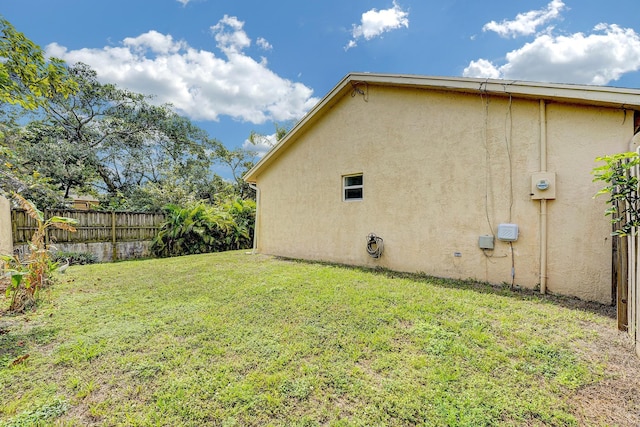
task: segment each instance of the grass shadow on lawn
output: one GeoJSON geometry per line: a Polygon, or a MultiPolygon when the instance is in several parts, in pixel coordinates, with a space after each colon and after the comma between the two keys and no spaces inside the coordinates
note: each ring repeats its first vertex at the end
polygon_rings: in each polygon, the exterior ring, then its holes
{"type": "Polygon", "coordinates": [[[615,305],[604,304],[597,302],[582,300],[576,297],[558,295],[551,293],[541,294],[538,289],[533,289],[522,287],[518,285],[512,286],[508,284],[494,284],[487,282],[483,282],[472,279],[453,279],[434,276],[423,273],[400,272],[380,267],[372,268],[330,262],[306,260],[282,257],[275,257],[280,260],[304,264],[313,264],[336,267],[370,273],[391,279],[404,279],[450,289],[471,290],[483,294],[490,294],[515,298],[519,300],[525,300],[551,304],[573,310],[578,310],[603,316],[608,318],[615,319],[617,314],[615,305]]]}

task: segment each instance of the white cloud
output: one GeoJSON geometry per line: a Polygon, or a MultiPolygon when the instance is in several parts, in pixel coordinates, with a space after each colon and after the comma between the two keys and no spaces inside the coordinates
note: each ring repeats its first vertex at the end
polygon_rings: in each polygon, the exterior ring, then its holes
{"type": "Polygon", "coordinates": [[[137,52],[144,54],[144,51],[148,49],[153,53],[162,54],[167,54],[179,52],[182,49],[188,46],[183,42],[178,42],[174,41],[171,35],[165,35],[153,30],[150,31],[135,38],[128,37],[123,40],[123,45],[137,52]]]}
{"type": "Polygon", "coordinates": [[[191,0],[176,0],[180,3],[184,5],[182,6],[186,6],[191,0]]]}
{"type": "Polygon", "coordinates": [[[484,25],[483,31],[493,31],[503,37],[516,37],[520,35],[531,35],[537,32],[538,27],[542,26],[555,19],[560,18],[560,12],[565,9],[565,5],[562,0],[552,0],[545,9],[531,11],[524,13],[518,14],[514,20],[504,20],[499,23],[492,21],[484,25]]]}
{"type": "Polygon", "coordinates": [[[211,27],[211,30],[217,43],[217,47],[227,55],[241,53],[243,50],[251,45],[251,41],[243,29],[244,23],[243,21],[239,21],[237,17],[225,15],[216,25],[211,27]]]}
{"type": "Polygon", "coordinates": [[[261,48],[268,51],[273,49],[273,46],[265,39],[261,37],[260,37],[256,40],[256,44],[261,48]]]}
{"type": "Polygon", "coordinates": [[[472,77],[491,78],[496,79],[501,77],[500,71],[494,64],[489,61],[485,59],[478,59],[480,60],[470,62],[469,66],[465,68],[463,72],[463,76],[468,77],[472,77]]]}
{"type": "Polygon", "coordinates": [[[404,11],[394,0],[392,8],[382,10],[372,9],[362,14],[360,26],[353,24],[352,33],[352,38],[345,47],[345,51],[357,45],[357,40],[363,37],[367,40],[377,37],[386,32],[403,27],[408,28],[409,25],[408,12],[404,11]]]}
{"type": "Polygon", "coordinates": [[[244,23],[236,18],[225,15],[217,24],[211,27],[217,48],[224,54],[221,58],[211,51],[194,49],[184,41],[176,41],[170,35],[152,31],[137,36],[124,39],[120,47],[107,46],[99,49],[87,49],[71,50],[54,43],[47,46],[47,53],[65,60],[69,63],[83,62],[95,69],[101,81],[113,83],[136,92],[155,95],[154,102],[173,104],[178,111],[195,120],[217,120],[222,115],[258,124],[268,121],[283,121],[300,119],[318,100],[311,89],[303,84],[280,77],[268,68],[265,58],[257,60],[246,54],[243,50],[251,45],[251,40],[243,29],[244,23]]]}
{"type": "Polygon", "coordinates": [[[640,34],[629,28],[622,28],[616,25],[598,24],[590,34],[577,33],[566,36],[555,36],[551,34],[538,35],[535,40],[507,54],[503,65],[498,65],[486,59],[471,61],[468,67],[464,69],[463,75],[468,77],[499,78],[553,82],[605,85],[620,78],[623,74],[640,70],[640,34]]]}

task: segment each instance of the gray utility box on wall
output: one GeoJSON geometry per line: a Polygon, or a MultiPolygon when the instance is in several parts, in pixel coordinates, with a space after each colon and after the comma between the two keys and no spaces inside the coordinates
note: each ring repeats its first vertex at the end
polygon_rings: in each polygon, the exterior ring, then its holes
{"type": "Polygon", "coordinates": [[[494,249],[494,236],[492,235],[481,235],[483,236],[479,236],[478,242],[479,248],[484,249],[494,249]]]}

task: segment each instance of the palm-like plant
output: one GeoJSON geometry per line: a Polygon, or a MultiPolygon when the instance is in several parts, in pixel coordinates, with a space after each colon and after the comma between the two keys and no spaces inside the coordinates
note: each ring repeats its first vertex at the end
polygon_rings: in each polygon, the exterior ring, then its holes
{"type": "Polygon", "coordinates": [[[234,220],[234,225],[232,233],[232,238],[230,243],[233,249],[238,249],[251,247],[253,238],[256,209],[256,205],[255,201],[238,198],[224,204],[222,207],[234,220]]]}
{"type": "Polygon", "coordinates": [[[16,312],[23,311],[36,302],[39,291],[49,284],[51,273],[58,266],[51,258],[51,254],[46,244],[46,229],[53,227],[74,232],[77,221],[73,218],[61,217],[56,216],[46,219],[43,213],[30,201],[15,192],[13,197],[18,203],[37,224],[37,228],[29,244],[29,253],[22,259],[16,256],[3,255],[1,258],[8,267],[6,270],[11,277],[11,282],[7,290],[7,296],[11,295],[9,310],[16,312]]]}
{"type": "Polygon", "coordinates": [[[182,226],[184,219],[185,210],[175,205],[168,205],[165,207],[166,215],[166,219],[152,243],[152,251],[158,256],[168,256],[181,250],[182,239],[181,241],[182,226]]]}
{"type": "Polygon", "coordinates": [[[165,208],[167,212],[167,219],[152,243],[152,251],[158,256],[173,256],[222,251],[250,247],[255,213],[255,203],[237,200],[218,206],[211,206],[201,202],[186,208],[170,205],[165,208]]]}

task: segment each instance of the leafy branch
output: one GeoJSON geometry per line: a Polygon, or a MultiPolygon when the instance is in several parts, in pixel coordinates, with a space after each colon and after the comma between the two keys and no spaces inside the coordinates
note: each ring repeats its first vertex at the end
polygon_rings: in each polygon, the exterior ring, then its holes
{"type": "Polygon", "coordinates": [[[591,171],[594,176],[593,182],[603,181],[606,185],[596,193],[595,197],[602,195],[609,195],[608,201],[609,205],[604,214],[611,217],[611,223],[615,225],[612,235],[625,236],[630,234],[637,235],[640,224],[640,195],[638,191],[638,176],[632,172],[640,163],[640,156],[635,152],[626,152],[595,158],[599,162],[604,162],[604,165],[596,167],[591,171]]]}

